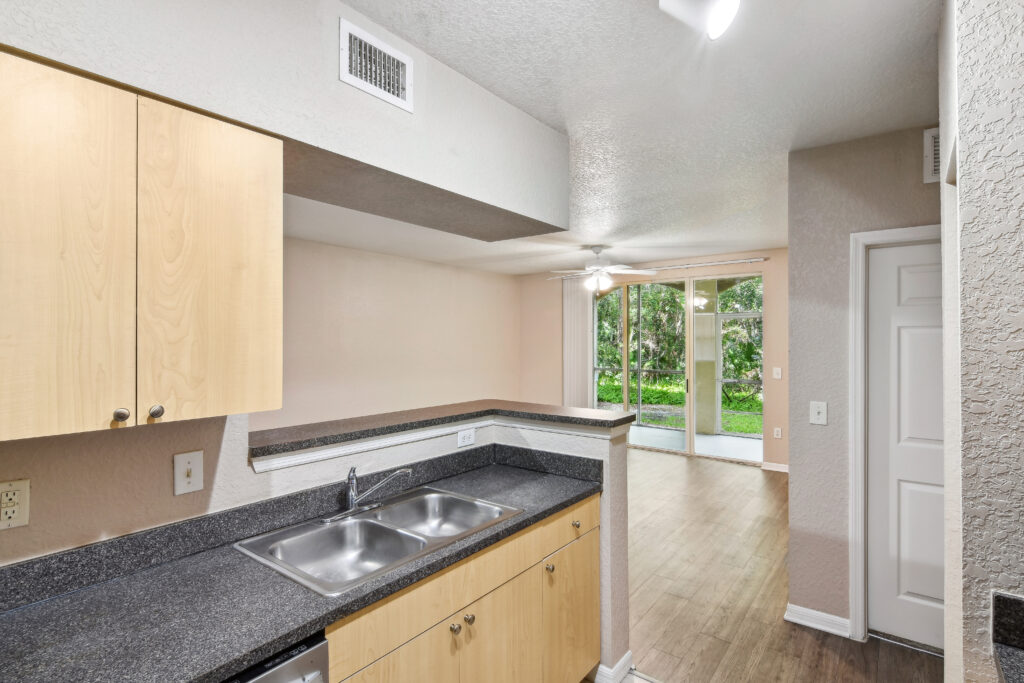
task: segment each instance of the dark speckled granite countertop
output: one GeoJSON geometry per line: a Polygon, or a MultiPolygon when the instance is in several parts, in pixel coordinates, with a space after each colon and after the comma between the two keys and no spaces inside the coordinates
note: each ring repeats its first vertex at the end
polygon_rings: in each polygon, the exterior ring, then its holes
{"type": "Polygon", "coordinates": [[[523,509],[523,513],[332,598],[319,595],[226,545],[0,615],[0,679],[15,681],[218,681],[279,651],[342,618],[601,490],[598,483],[494,464],[434,482],[434,486],[523,509]]]}
{"type": "Polygon", "coordinates": [[[635,414],[622,411],[576,408],[498,400],[481,400],[419,409],[395,412],[251,432],[249,436],[250,455],[254,458],[359,439],[372,437],[494,415],[532,420],[608,428],[629,424],[635,420],[635,414]]]}

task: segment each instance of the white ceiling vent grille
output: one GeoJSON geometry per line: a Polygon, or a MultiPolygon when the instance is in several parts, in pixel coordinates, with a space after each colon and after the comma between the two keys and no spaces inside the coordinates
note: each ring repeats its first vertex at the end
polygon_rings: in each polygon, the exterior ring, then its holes
{"type": "Polygon", "coordinates": [[[923,183],[939,182],[941,175],[941,159],[939,133],[939,128],[932,128],[924,131],[923,183]]]}
{"type": "Polygon", "coordinates": [[[407,56],[342,18],[340,26],[340,80],[410,112],[413,112],[413,63],[407,56]]]}

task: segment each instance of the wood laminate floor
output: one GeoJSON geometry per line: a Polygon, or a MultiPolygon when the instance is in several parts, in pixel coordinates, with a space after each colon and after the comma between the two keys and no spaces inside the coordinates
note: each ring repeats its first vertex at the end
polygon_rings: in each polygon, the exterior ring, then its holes
{"type": "Polygon", "coordinates": [[[783,621],[787,601],[788,475],[741,464],[631,449],[629,453],[630,598],[631,646],[638,672],[668,683],[679,681],[868,681],[905,682],[942,680],[942,658],[874,639],[861,643],[783,621]]]}

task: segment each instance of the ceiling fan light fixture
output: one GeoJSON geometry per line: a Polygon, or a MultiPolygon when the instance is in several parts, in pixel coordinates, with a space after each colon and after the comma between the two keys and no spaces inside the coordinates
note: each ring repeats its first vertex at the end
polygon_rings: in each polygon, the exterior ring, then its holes
{"type": "Polygon", "coordinates": [[[585,279],[584,284],[585,288],[589,291],[594,291],[598,288],[599,282],[599,278],[597,274],[595,274],[585,279]]]}
{"type": "Polygon", "coordinates": [[[724,34],[735,18],[740,4],[740,0],[712,0],[707,17],[707,35],[712,40],[716,40],[724,34]]]}
{"type": "Polygon", "coordinates": [[[603,290],[610,289],[613,284],[611,277],[607,274],[602,272],[598,277],[598,289],[603,290]]]}

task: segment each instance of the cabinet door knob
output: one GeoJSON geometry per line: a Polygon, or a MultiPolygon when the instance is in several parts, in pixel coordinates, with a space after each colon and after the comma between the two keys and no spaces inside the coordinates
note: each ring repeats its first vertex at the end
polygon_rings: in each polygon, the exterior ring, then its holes
{"type": "Polygon", "coordinates": [[[449,626],[451,633],[457,635],[461,632],[462,628],[461,624],[454,623],[449,626]]]}
{"type": "Polygon", "coordinates": [[[579,520],[575,520],[571,523],[574,528],[578,529],[581,527],[581,523],[579,520]]]}
{"type": "Polygon", "coordinates": [[[164,415],[165,411],[164,406],[157,404],[152,406],[149,410],[149,416],[154,419],[160,418],[164,415]]]}
{"type": "Polygon", "coordinates": [[[123,408],[118,408],[113,411],[113,417],[114,421],[119,422],[125,422],[129,419],[130,415],[130,410],[123,408]]]}
{"type": "Polygon", "coordinates": [[[552,573],[555,571],[555,566],[552,564],[547,564],[546,563],[545,568],[547,572],[552,573]]]}
{"type": "Polygon", "coordinates": [[[466,614],[464,617],[465,622],[470,625],[473,625],[475,622],[475,615],[473,614],[466,614]]]}

